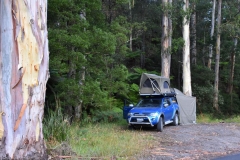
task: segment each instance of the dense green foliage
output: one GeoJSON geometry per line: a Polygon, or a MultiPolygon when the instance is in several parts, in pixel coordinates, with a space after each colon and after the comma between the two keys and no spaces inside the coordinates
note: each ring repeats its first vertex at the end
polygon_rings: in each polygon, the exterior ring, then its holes
{"type": "MultiPolygon", "coordinates": [[[[90,116],[92,122],[104,120],[100,115],[110,114],[109,116],[117,117],[112,112],[116,107],[121,108],[125,98],[137,103],[138,97],[138,86],[140,77],[143,72],[161,74],[161,19],[163,11],[160,0],[153,1],[149,0],[135,1],[121,0],[97,1],[99,0],[52,0],[48,2],[48,22],[50,57],[50,72],[51,76],[48,82],[48,86],[46,100],[46,108],[56,111],[60,108],[68,118],[75,118],[76,107],[80,105],[81,120],[87,122],[90,116]],[[129,38],[132,34],[132,46],[131,48],[129,38]]],[[[224,0],[222,10],[223,23],[221,28],[222,32],[221,37],[221,48],[219,93],[219,99],[220,111],[230,115],[240,113],[240,99],[239,95],[240,77],[238,60],[240,59],[239,52],[239,42],[236,49],[236,60],[233,85],[233,91],[230,95],[227,91],[230,71],[230,55],[234,50],[233,38],[239,36],[240,20],[239,5],[237,0],[229,1],[224,0]]],[[[191,69],[193,96],[197,96],[197,109],[198,113],[214,113],[212,105],[214,77],[214,55],[211,70],[207,68],[208,54],[208,48],[210,44],[215,44],[215,37],[211,40],[210,35],[212,2],[207,0],[195,0],[197,20],[196,26],[197,34],[197,65],[191,65],[191,69]]],[[[168,7],[169,13],[173,21],[171,75],[171,86],[182,90],[182,46],[183,42],[182,37],[182,4],[178,1],[173,1],[173,6],[168,7]]],[[[192,7],[189,14],[193,12],[192,7]]],[[[213,49],[215,53],[215,45],[213,49]]]]}

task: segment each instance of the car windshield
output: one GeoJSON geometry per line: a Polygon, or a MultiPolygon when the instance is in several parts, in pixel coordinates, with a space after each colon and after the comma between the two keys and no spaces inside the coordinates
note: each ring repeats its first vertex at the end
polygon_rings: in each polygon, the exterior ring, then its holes
{"type": "Polygon", "coordinates": [[[140,100],[138,104],[137,103],[136,107],[159,107],[161,103],[161,99],[144,99],[140,100]]]}

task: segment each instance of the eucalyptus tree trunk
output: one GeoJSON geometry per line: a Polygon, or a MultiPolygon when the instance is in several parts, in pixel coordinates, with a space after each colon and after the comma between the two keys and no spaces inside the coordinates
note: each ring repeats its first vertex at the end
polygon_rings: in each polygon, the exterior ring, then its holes
{"type": "Polygon", "coordinates": [[[217,34],[216,51],[216,56],[215,69],[215,73],[214,90],[213,106],[218,112],[219,108],[218,101],[218,97],[219,93],[218,92],[219,76],[219,69],[220,53],[220,39],[221,33],[220,29],[221,23],[221,10],[222,0],[218,0],[218,14],[217,21],[218,19],[217,24],[217,34]]]}
{"type": "Polygon", "coordinates": [[[232,94],[233,86],[234,72],[235,64],[235,60],[236,50],[238,41],[239,40],[235,37],[233,41],[234,43],[234,47],[232,53],[231,51],[230,62],[231,67],[230,65],[230,71],[228,84],[227,91],[229,94],[232,94]]]}
{"type": "MultiPolygon", "coordinates": [[[[210,35],[211,41],[212,41],[214,33],[215,25],[215,12],[216,4],[216,0],[213,0],[212,14],[211,27],[211,31],[210,35]]],[[[209,46],[209,52],[208,63],[208,67],[211,71],[212,58],[213,52],[212,47],[213,49],[213,45],[211,43],[209,46]]]]}
{"type": "MultiPolygon", "coordinates": [[[[230,58],[230,71],[228,85],[226,93],[227,91],[227,93],[232,94],[233,89],[234,72],[235,66],[236,52],[238,41],[239,36],[237,33],[233,40],[234,45],[233,50],[231,53],[230,58]]],[[[240,0],[238,0],[238,15],[240,11],[240,0]]],[[[232,95],[231,94],[231,97],[232,99],[232,95]]]]}
{"type": "Polygon", "coordinates": [[[145,37],[145,33],[144,31],[142,37],[141,50],[142,50],[141,55],[141,68],[144,68],[145,66],[145,54],[146,50],[145,37]]]}
{"type": "MultiPolygon", "coordinates": [[[[163,11],[162,22],[162,30],[161,47],[161,76],[169,78],[170,76],[170,66],[171,58],[170,47],[172,47],[168,44],[171,43],[171,39],[169,39],[170,34],[169,25],[169,18],[170,20],[168,13],[168,4],[170,4],[168,0],[162,0],[163,11]]],[[[170,29],[172,25],[171,24],[170,29]]]]}
{"type": "MultiPolygon", "coordinates": [[[[141,68],[144,68],[145,67],[146,55],[145,57],[146,49],[146,44],[145,39],[146,39],[145,35],[145,31],[143,31],[142,35],[141,50],[142,51],[141,54],[141,68]]],[[[144,19],[145,15],[145,11],[142,11],[141,14],[141,20],[144,21],[145,21],[145,17],[144,19]]],[[[144,8],[144,6],[142,3],[142,8],[144,8]]]]}
{"type": "MultiPolygon", "coordinates": [[[[131,25],[132,25],[132,7],[134,4],[134,0],[129,0],[129,17],[131,25]]],[[[132,29],[133,31],[132,26],[130,26],[129,41],[129,47],[131,52],[133,50],[132,46],[132,42],[133,38],[132,31],[132,29]]]]}
{"type": "MultiPolygon", "coordinates": [[[[168,15],[168,44],[169,58],[169,76],[170,78],[170,74],[171,60],[171,55],[172,41],[172,22],[171,15],[168,15]]],[[[173,7],[172,6],[172,0],[168,0],[169,6],[173,7]]]]}
{"type": "MultiPolygon", "coordinates": [[[[190,41],[189,24],[189,20],[187,15],[184,15],[183,20],[183,38],[184,42],[183,49],[183,92],[185,95],[192,96],[191,79],[190,59],[190,41]]],[[[184,0],[183,11],[186,13],[188,11],[189,7],[189,0],[184,0]]]]}
{"type": "Polygon", "coordinates": [[[197,55],[196,40],[197,36],[196,35],[196,2],[193,2],[193,13],[191,15],[191,45],[190,43],[191,47],[190,46],[191,50],[191,60],[192,64],[196,65],[197,61],[197,55]]]}
{"type": "MultiPolygon", "coordinates": [[[[203,37],[203,44],[202,51],[202,55],[206,55],[205,54],[206,46],[206,38],[205,34],[206,35],[204,30],[203,37]]],[[[205,58],[204,56],[202,58],[203,67],[204,66],[206,65],[205,58]]]]}
{"type": "MultiPolygon", "coordinates": [[[[78,122],[81,118],[83,105],[83,101],[84,100],[80,99],[78,104],[75,108],[75,118],[78,122]]],[[[85,78],[85,65],[84,67],[83,65],[82,70],[83,71],[79,72],[80,77],[78,78],[80,79],[79,82],[80,87],[82,88],[83,84],[84,86],[85,78]]],[[[80,15],[80,19],[84,20],[85,22],[86,20],[86,12],[85,10],[81,12],[80,15]]],[[[82,89],[81,89],[79,94],[82,95],[83,93],[82,89]]],[[[84,31],[86,30],[84,27],[84,31]]],[[[84,58],[85,60],[85,55],[84,58]]]]}
{"type": "MultiPolygon", "coordinates": [[[[83,105],[83,100],[80,99],[78,104],[75,108],[75,117],[78,122],[81,118],[83,105]]],[[[84,67],[83,65],[82,70],[80,73],[80,79],[79,84],[81,88],[84,84],[85,80],[85,65],[84,67]]],[[[83,95],[81,94],[83,94],[83,90],[81,89],[79,94],[83,95]]]]}
{"type": "Polygon", "coordinates": [[[0,3],[0,59],[0,136],[1,140],[0,159],[47,159],[46,148],[44,141],[42,130],[43,128],[42,122],[43,118],[46,84],[49,77],[49,57],[47,33],[47,0],[1,0],[0,3]]]}

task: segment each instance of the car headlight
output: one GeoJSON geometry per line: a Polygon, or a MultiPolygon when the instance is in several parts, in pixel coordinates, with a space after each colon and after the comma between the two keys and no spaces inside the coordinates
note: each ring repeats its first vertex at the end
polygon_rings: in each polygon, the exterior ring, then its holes
{"type": "Polygon", "coordinates": [[[132,113],[128,113],[128,116],[132,116],[134,114],[132,113]]]}
{"type": "Polygon", "coordinates": [[[155,117],[159,114],[157,113],[151,113],[150,116],[155,117]]]}

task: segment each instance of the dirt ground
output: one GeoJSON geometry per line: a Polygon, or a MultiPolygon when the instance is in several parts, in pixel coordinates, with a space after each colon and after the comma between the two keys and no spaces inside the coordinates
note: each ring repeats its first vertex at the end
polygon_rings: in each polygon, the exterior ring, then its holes
{"type": "Polygon", "coordinates": [[[226,155],[234,153],[240,153],[240,125],[232,123],[217,123],[215,124],[195,124],[191,125],[169,126],[165,126],[163,132],[157,132],[151,131],[150,133],[156,138],[156,142],[155,147],[149,150],[147,156],[142,157],[138,159],[165,160],[207,160],[226,155]]]}
{"type": "MultiPolygon", "coordinates": [[[[173,126],[171,125],[165,126],[163,132],[158,132],[153,129],[143,129],[142,131],[152,135],[155,139],[155,143],[153,148],[144,151],[143,156],[130,157],[127,159],[134,160],[197,160],[209,160],[226,155],[237,153],[240,153],[240,124],[230,123],[216,123],[214,124],[197,124],[187,125],[173,126]]],[[[49,159],[53,160],[66,159],[70,159],[76,156],[76,153],[72,152],[71,148],[68,144],[62,143],[60,146],[52,150],[49,150],[49,159]]],[[[109,158],[112,160],[117,160],[117,158],[109,158]]],[[[98,160],[100,158],[92,158],[98,160]]]]}

